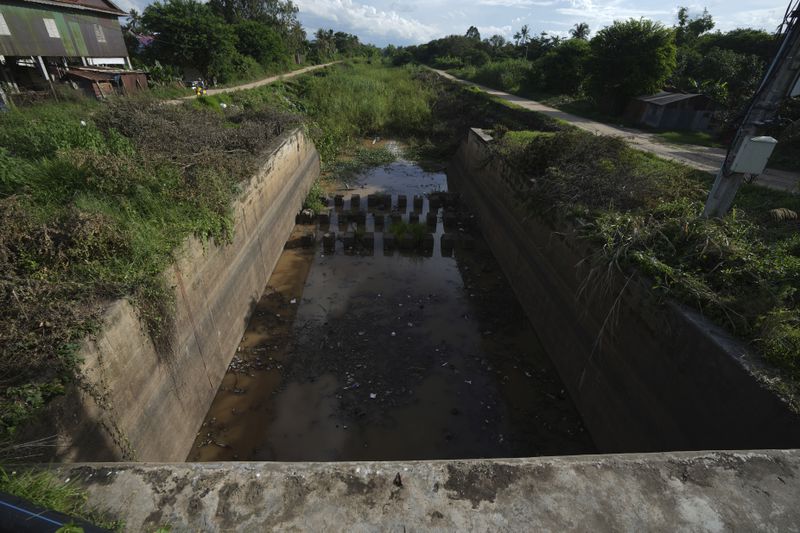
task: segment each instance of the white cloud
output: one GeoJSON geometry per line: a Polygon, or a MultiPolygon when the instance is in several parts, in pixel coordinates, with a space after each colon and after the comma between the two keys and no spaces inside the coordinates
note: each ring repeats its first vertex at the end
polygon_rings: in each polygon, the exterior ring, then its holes
{"type": "Polygon", "coordinates": [[[477,26],[482,38],[488,38],[494,35],[500,35],[506,38],[510,38],[513,32],[512,27],[513,26],[507,25],[503,26],[477,26]]]}
{"type": "Polygon", "coordinates": [[[538,6],[542,7],[554,5],[558,3],[557,0],[478,0],[476,4],[490,6],[515,7],[525,7],[538,6]]]}
{"type": "Polygon", "coordinates": [[[598,25],[606,25],[618,20],[641,17],[659,20],[672,17],[673,9],[646,9],[630,6],[622,0],[597,1],[593,0],[569,0],[570,7],[556,9],[556,13],[572,17],[598,25]]]}
{"type": "Polygon", "coordinates": [[[423,23],[415,19],[402,16],[392,10],[382,10],[370,5],[356,3],[352,0],[297,0],[297,4],[302,13],[310,14],[338,24],[337,29],[355,33],[363,33],[387,37],[392,37],[415,42],[425,42],[437,36],[439,32],[434,26],[423,23]]]}

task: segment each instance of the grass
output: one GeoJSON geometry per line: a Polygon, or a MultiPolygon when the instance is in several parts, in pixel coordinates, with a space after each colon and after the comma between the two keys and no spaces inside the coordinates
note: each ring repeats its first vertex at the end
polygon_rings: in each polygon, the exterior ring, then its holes
{"type": "Polygon", "coordinates": [[[717,148],[724,148],[723,144],[717,141],[716,137],[710,134],[703,132],[679,131],[668,131],[656,134],[663,141],[674,144],[679,144],[701,146],[717,148]]]}
{"type": "MultiPolygon", "coordinates": [[[[48,471],[21,470],[8,472],[6,469],[0,468],[0,491],[22,498],[37,506],[69,515],[78,518],[102,528],[115,531],[122,529],[123,525],[120,521],[113,520],[89,506],[87,493],[73,481],[63,481],[54,474],[48,471]]],[[[83,531],[79,528],[70,529],[70,526],[65,526],[58,531],[83,531]]]]}
{"type": "Polygon", "coordinates": [[[97,328],[105,302],[124,297],[134,300],[154,339],[163,347],[171,327],[171,293],[160,273],[173,261],[173,251],[190,235],[223,243],[230,239],[232,230],[231,201],[238,192],[238,183],[256,169],[263,151],[296,119],[265,107],[224,111],[205,109],[190,105],[163,107],[150,98],[118,99],[105,104],[90,101],[23,108],[0,116],[0,319],[0,437],[12,436],[33,414],[77,378],[78,352],[82,339],[97,328]]]}
{"type": "Polygon", "coordinates": [[[655,294],[674,298],[698,310],[746,342],[783,375],[797,394],[800,375],[800,222],[775,216],[776,208],[800,213],[800,197],[751,185],[741,189],[732,213],[723,219],[702,218],[704,204],[712,179],[705,173],[634,150],[618,139],[596,136],[574,129],[547,135],[532,135],[526,143],[519,143],[520,134],[501,136],[496,151],[518,170],[520,196],[533,214],[556,221],[565,216],[577,222],[584,237],[595,243],[594,265],[598,271],[640,272],[652,281],[655,294]]]}

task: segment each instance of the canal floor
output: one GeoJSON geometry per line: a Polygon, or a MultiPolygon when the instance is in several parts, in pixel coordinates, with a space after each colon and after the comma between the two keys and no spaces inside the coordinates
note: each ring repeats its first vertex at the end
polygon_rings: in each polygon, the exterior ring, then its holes
{"type": "Polygon", "coordinates": [[[431,206],[426,194],[447,190],[446,174],[427,171],[403,159],[365,172],[353,190],[341,191],[345,202],[331,209],[331,226],[298,225],[289,244],[299,243],[310,233],[336,232],[335,250],[326,250],[318,240],[314,246],[287,246],[260,301],[253,310],[251,321],[191,451],[188,461],[256,460],[279,461],[397,460],[535,456],[592,453],[595,449],[570,398],[467,209],[459,205],[458,216],[445,227],[443,209],[431,206]],[[432,251],[384,250],[384,233],[375,218],[385,219],[385,232],[391,233],[391,215],[426,221],[428,211],[437,212],[436,226],[427,228],[434,238],[432,251]],[[344,222],[354,210],[349,198],[361,195],[360,208],[366,211],[368,194],[391,194],[392,209],[368,211],[364,224],[344,222]],[[347,250],[341,236],[349,232],[357,236],[374,234],[374,242],[347,250]],[[455,243],[452,254],[441,246],[445,234],[455,243]],[[398,206],[399,195],[407,196],[407,206],[398,206]],[[413,203],[413,196],[424,197],[421,205],[413,203]]]}

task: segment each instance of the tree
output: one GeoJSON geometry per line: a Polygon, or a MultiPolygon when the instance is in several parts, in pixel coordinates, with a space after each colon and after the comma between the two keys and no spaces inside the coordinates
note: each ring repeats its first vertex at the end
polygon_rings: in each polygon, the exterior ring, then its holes
{"type": "Polygon", "coordinates": [[[569,31],[572,38],[577,39],[584,40],[588,40],[590,29],[588,24],[584,22],[574,24],[574,27],[569,31]]]}
{"type": "Polygon", "coordinates": [[[470,26],[465,35],[466,38],[473,40],[478,41],[482,40],[478,29],[474,26],[470,26]]]}
{"type": "Polygon", "coordinates": [[[285,63],[287,58],[287,50],[279,33],[271,27],[261,22],[250,20],[244,20],[233,26],[237,37],[236,49],[242,54],[250,56],[263,66],[285,63]]]}
{"type": "Polygon", "coordinates": [[[678,24],[675,30],[675,40],[678,47],[693,43],[698,37],[714,28],[715,23],[706,8],[700,16],[693,18],[689,17],[688,7],[680,7],[677,14],[678,24]]]}
{"type": "Polygon", "coordinates": [[[515,44],[517,46],[524,46],[524,56],[527,60],[528,52],[528,47],[530,40],[530,35],[529,30],[527,25],[523,25],[519,31],[514,34],[515,44]]]}
{"type": "Polygon", "coordinates": [[[578,38],[574,38],[563,42],[549,51],[536,62],[536,66],[541,78],[541,88],[549,92],[560,94],[574,94],[578,93],[585,78],[585,70],[589,60],[590,52],[590,44],[586,41],[578,38]]]}
{"type": "Polygon", "coordinates": [[[211,55],[217,51],[235,51],[235,37],[231,27],[225,24],[223,20],[216,16],[207,5],[196,0],[167,0],[163,2],[154,2],[145,9],[142,16],[142,25],[156,38],[147,51],[161,62],[182,67],[192,67],[205,72],[211,61],[211,55]]]}
{"type": "Polygon", "coordinates": [[[660,90],[676,66],[676,51],[673,32],[659,23],[644,19],[631,19],[623,22],[617,21],[597,33],[590,43],[591,49],[590,73],[592,93],[602,107],[606,107],[616,112],[620,112],[632,97],[643,94],[650,94],[660,90]]]}
{"type": "Polygon", "coordinates": [[[493,51],[497,51],[503,48],[506,44],[506,39],[500,35],[496,34],[488,39],[488,43],[493,51]]]}

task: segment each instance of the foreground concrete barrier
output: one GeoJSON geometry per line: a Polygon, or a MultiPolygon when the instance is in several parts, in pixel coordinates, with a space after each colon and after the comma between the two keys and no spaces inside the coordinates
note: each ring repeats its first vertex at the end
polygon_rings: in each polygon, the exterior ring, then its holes
{"type": "Polygon", "coordinates": [[[177,251],[175,263],[164,273],[175,294],[174,323],[157,346],[138,317],[137,309],[125,298],[109,303],[101,330],[85,341],[80,354],[84,361],[78,385],[70,388],[65,396],[52,401],[39,424],[28,428],[22,439],[56,435],[59,443],[52,451],[55,458],[66,461],[105,460],[184,461],[244,331],[251,311],[262,293],[294,225],[295,216],[319,171],[319,156],[313,144],[299,129],[286,135],[265,158],[263,166],[242,187],[242,192],[232,206],[236,218],[232,243],[220,245],[191,238],[177,251]]]}
{"type": "Polygon", "coordinates": [[[650,283],[638,276],[591,281],[589,256],[595,251],[588,242],[579,238],[568,220],[554,225],[532,214],[513,184],[516,179],[512,170],[490,150],[490,137],[474,129],[460,147],[449,168],[448,178],[478,215],[484,235],[543,344],[559,372],[599,449],[606,452],[723,449],[792,448],[800,446],[800,416],[777,394],[763,383],[775,375],[742,343],[697,313],[672,301],[661,305],[650,291],[650,283]]]}
{"type": "Polygon", "coordinates": [[[717,452],[557,457],[488,460],[337,463],[80,464],[60,466],[55,472],[63,479],[76,480],[88,488],[89,504],[124,520],[126,531],[151,531],[168,524],[172,531],[549,531],[794,531],[800,521],[800,454],[796,451],[717,452]]]}

